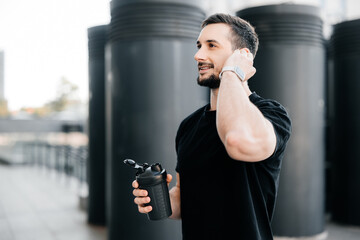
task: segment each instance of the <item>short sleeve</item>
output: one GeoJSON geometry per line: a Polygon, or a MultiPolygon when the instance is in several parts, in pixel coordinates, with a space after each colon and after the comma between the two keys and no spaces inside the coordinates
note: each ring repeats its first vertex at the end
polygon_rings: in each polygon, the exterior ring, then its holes
{"type": "Polygon", "coordinates": [[[279,152],[283,152],[290,137],[291,131],[291,121],[289,115],[286,110],[281,104],[274,100],[264,99],[258,96],[250,99],[258,108],[260,110],[264,117],[268,119],[273,125],[277,141],[275,150],[273,155],[275,155],[279,152]]]}
{"type": "MultiPolygon", "coordinates": [[[[182,122],[179,127],[177,131],[177,134],[175,140],[175,148],[177,156],[178,156],[179,142],[180,138],[182,134],[184,122],[182,122]]],[[[175,169],[178,174],[179,172],[179,161],[177,161],[176,167],[175,169]]]]}

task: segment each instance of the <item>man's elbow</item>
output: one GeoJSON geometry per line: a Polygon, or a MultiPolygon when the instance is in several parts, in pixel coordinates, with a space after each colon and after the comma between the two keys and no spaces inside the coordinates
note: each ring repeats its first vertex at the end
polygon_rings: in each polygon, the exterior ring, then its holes
{"type": "Polygon", "coordinates": [[[225,143],[224,143],[226,150],[228,154],[232,159],[241,161],[250,162],[255,162],[264,160],[269,157],[272,153],[274,149],[271,143],[271,139],[260,140],[245,134],[228,134],[225,139],[225,143]],[[243,137],[240,136],[243,135],[243,137]]]}

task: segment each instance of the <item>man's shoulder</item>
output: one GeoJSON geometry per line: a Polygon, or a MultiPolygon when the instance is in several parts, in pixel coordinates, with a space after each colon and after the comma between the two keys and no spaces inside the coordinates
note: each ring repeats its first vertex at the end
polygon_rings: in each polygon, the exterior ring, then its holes
{"type": "Polygon", "coordinates": [[[206,105],[201,107],[189,115],[182,121],[180,126],[182,125],[186,125],[186,124],[195,120],[199,118],[204,112],[209,104],[206,105]]]}
{"type": "Polygon", "coordinates": [[[209,104],[206,105],[202,107],[201,107],[192,113],[184,119],[182,121],[179,127],[178,132],[179,132],[183,131],[199,119],[204,112],[208,106],[209,104]]]}
{"type": "Polygon", "coordinates": [[[255,92],[251,94],[249,98],[252,103],[260,110],[265,117],[274,117],[284,121],[291,122],[288,112],[284,106],[277,101],[273,99],[267,99],[262,97],[258,95],[255,92]]]}
{"type": "Polygon", "coordinates": [[[257,106],[259,108],[279,108],[282,110],[286,111],[286,109],[277,101],[273,99],[264,98],[259,95],[255,92],[253,92],[250,96],[249,98],[251,102],[257,106]]]}

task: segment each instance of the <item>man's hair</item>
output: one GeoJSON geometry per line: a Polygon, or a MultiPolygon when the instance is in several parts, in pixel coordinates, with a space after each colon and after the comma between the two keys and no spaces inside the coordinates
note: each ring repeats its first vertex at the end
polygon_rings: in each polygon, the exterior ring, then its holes
{"type": "Polygon", "coordinates": [[[232,30],[231,37],[230,35],[230,40],[232,43],[233,50],[244,48],[248,48],[255,58],[259,43],[258,37],[253,26],[248,22],[236,16],[232,16],[228,14],[218,14],[220,13],[209,16],[206,20],[204,20],[201,27],[203,28],[211,24],[220,23],[224,23],[230,26],[232,30]]]}

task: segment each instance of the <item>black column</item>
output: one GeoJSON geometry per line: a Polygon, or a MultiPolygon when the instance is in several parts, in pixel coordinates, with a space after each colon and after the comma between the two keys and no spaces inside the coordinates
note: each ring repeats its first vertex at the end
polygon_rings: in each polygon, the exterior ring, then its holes
{"type": "Polygon", "coordinates": [[[332,127],[334,131],[330,142],[333,149],[334,155],[331,159],[332,161],[332,199],[332,216],[334,220],[345,224],[354,225],[360,225],[360,139],[360,74],[360,19],[340,23],[335,25],[331,40],[334,81],[333,93],[334,99],[334,124],[332,127]]]}
{"type": "Polygon", "coordinates": [[[105,138],[105,45],[107,41],[107,33],[108,25],[100,25],[88,29],[89,68],[89,134],[89,140],[88,175],[89,194],[88,201],[88,222],[92,224],[101,225],[105,225],[106,220],[105,213],[105,163],[106,165],[105,138]]]}
{"type": "Polygon", "coordinates": [[[280,175],[279,190],[272,226],[275,235],[295,237],[316,235],[324,232],[324,153],[325,111],[324,107],[325,91],[325,50],[322,32],[322,22],[318,8],[312,6],[288,4],[279,4],[250,8],[237,12],[237,15],[247,20],[254,25],[260,41],[258,53],[254,61],[257,72],[249,82],[250,88],[264,97],[277,100],[285,106],[289,113],[292,120],[292,133],[282,165],[282,170],[280,175]]]}
{"type": "Polygon", "coordinates": [[[149,221],[146,215],[139,213],[133,200],[131,184],[135,176],[135,172],[123,163],[123,159],[130,158],[140,162],[154,163],[158,162],[175,177],[176,154],[175,149],[175,137],[177,129],[182,119],[207,102],[207,89],[197,86],[196,82],[197,74],[197,68],[194,56],[196,49],[196,40],[200,30],[200,26],[205,17],[204,13],[198,6],[197,1],[179,0],[147,1],[143,0],[127,1],[112,1],[111,10],[111,18],[110,41],[106,53],[107,61],[107,80],[108,152],[108,168],[109,210],[108,215],[110,240],[120,239],[133,240],[153,239],[174,240],[181,239],[181,222],[172,220],[149,221]]]}

